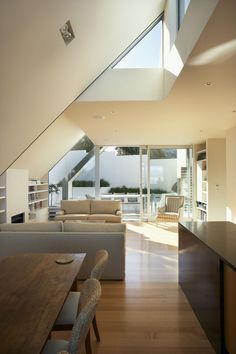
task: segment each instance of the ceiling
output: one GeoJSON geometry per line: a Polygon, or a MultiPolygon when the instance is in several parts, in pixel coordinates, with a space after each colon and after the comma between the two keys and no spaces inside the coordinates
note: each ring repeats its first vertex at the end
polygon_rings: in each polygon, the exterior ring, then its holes
{"type": "MultiPolygon", "coordinates": [[[[20,156],[42,136],[51,125],[50,131],[53,136],[53,123],[62,113],[101,72],[157,17],[162,13],[165,5],[165,0],[98,0],[50,0],[41,2],[37,0],[10,0],[0,2],[0,28],[1,32],[0,81],[0,175],[20,156]],[[69,45],[65,45],[59,30],[69,19],[74,30],[75,38],[69,45]]],[[[73,146],[74,138],[79,133],[75,130],[74,137],[71,133],[66,137],[73,146]]],[[[57,146],[52,146],[55,151],[55,163],[58,158],[57,146]]],[[[51,139],[47,139],[48,150],[53,150],[50,143],[51,139]]],[[[70,117],[68,122],[70,126],[70,117]]]]}
{"type": "Polygon", "coordinates": [[[177,79],[168,97],[162,101],[126,101],[94,102],[74,102],[74,114],[76,114],[80,126],[92,140],[97,145],[187,145],[201,142],[208,138],[220,138],[225,136],[226,130],[236,125],[236,23],[235,19],[236,7],[236,0],[220,0],[213,14],[207,24],[181,73],[177,79]]]}
{"type": "MultiPolygon", "coordinates": [[[[158,0],[121,0],[117,1],[103,0],[78,1],[52,0],[45,2],[43,9],[37,0],[22,0],[19,4],[13,0],[1,4],[0,18],[3,30],[8,29],[8,35],[2,38],[1,76],[0,115],[0,174],[10,166],[29,169],[35,177],[44,172],[36,164],[45,164],[49,170],[66,151],[72,147],[82,133],[81,129],[98,145],[187,145],[200,142],[208,138],[224,137],[226,130],[236,125],[236,83],[236,24],[235,20],[236,6],[235,0],[220,0],[215,11],[207,24],[169,95],[162,101],[145,101],[75,102],[56,120],[57,116],[152,22],[163,10],[168,3],[172,5],[172,1],[158,0]],[[69,18],[73,22],[76,38],[67,48],[62,41],[57,29],[69,18]],[[12,22],[10,28],[7,24],[10,18],[12,22]],[[209,81],[213,85],[203,85],[209,81]]],[[[219,0],[203,0],[209,4],[219,0]]],[[[192,0],[195,5],[200,0],[192,0]]]]}

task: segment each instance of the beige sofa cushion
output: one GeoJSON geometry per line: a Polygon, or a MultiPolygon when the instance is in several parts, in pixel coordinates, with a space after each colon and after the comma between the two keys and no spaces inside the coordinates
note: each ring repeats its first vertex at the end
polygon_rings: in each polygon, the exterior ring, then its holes
{"type": "Polygon", "coordinates": [[[120,201],[115,201],[91,200],[91,214],[115,214],[117,210],[120,210],[120,201]]]}
{"type": "Polygon", "coordinates": [[[66,214],[64,215],[59,215],[55,217],[55,220],[59,220],[63,221],[70,220],[88,220],[89,214],[66,214]]]}
{"type": "Polygon", "coordinates": [[[5,224],[1,224],[0,226],[0,230],[6,232],[22,232],[24,231],[29,232],[33,231],[34,232],[61,232],[63,229],[63,223],[60,221],[51,221],[49,222],[26,223],[21,223],[5,224]]]}
{"type": "Polygon", "coordinates": [[[91,223],[71,221],[65,221],[64,226],[64,231],[67,232],[105,232],[124,232],[126,229],[126,224],[122,223],[91,223]]]}
{"type": "Polygon", "coordinates": [[[89,215],[88,220],[91,221],[98,221],[100,220],[104,222],[116,223],[120,223],[121,221],[121,215],[118,216],[113,214],[91,214],[93,215],[89,215]]]}
{"type": "Polygon", "coordinates": [[[61,203],[61,209],[64,210],[65,214],[90,214],[90,200],[62,200],[61,203]]]}

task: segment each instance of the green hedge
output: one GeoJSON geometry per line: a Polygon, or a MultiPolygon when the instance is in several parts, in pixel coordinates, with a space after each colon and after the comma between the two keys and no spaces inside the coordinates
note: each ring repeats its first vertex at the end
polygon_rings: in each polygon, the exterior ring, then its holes
{"type": "MultiPolygon", "coordinates": [[[[125,194],[134,193],[138,194],[140,193],[140,189],[138,188],[129,188],[125,186],[121,186],[123,187],[114,187],[110,188],[109,193],[118,193],[125,194]]],[[[150,192],[152,194],[158,194],[167,193],[167,191],[160,189],[151,189],[150,192]]],[[[143,188],[143,194],[147,194],[147,188],[143,188]]]]}
{"type": "MultiPolygon", "coordinates": [[[[75,180],[72,182],[72,186],[75,187],[94,187],[95,184],[94,181],[88,180],[75,180]]],[[[101,179],[100,182],[100,187],[109,187],[110,185],[111,184],[107,181],[103,179],[101,179]]]]}

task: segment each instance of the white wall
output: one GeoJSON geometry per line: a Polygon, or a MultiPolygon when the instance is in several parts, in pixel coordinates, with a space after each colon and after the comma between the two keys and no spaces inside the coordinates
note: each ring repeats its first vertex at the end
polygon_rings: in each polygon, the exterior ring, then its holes
{"type": "MultiPolygon", "coordinates": [[[[119,156],[113,151],[101,153],[100,168],[100,176],[109,182],[111,187],[120,187],[124,185],[127,187],[136,188],[140,186],[140,159],[139,155],[119,156]]],[[[177,180],[177,164],[176,159],[162,159],[158,160],[151,160],[151,188],[158,188],[170,191],[173,185],[177,180]]],[[[81,174],[79,180],[94,180],[94,167],[87,172],[81,174]]],[[[147,156],[143,156],[143,162],[147,170],[147,156]]],[[[147,185],[146,180],[143,185],[147,185]]]]}
{"type": "Polygon", "coordinates": [[[127,187],[139,187],[140,183],[139,178],[140,174],[139,163],[140,158],[139,155],[123,156],[117,156],[114,152],[104,152],[101,156],[100,171],[101,177],[108,181],[112,187],[122,186],[124,185],[127,187]]]}
{"type": "Polygon", "coordinates": [[[167,0],[164,18],[164,81],[163,97],[167,96],[176,79],[179,75],[184,65],[201,34],[216,6],[219,0],[206,0],[202,1],[198,0],[191,0],[179,30],[178,31],[176,18],[177,16],[177,2],[172,0],[167,0]]]}
{"type": "Polygon", "coordinates": [[[175,159],[152,159],[150,162],[150,187],[154,189],[156,188],[161,189],[167,192],[171,192],[173,186],[177,181],[177,160],[175,159]]]}
{"type": "Polygon", "coordinates": [[[29,221],[28,220],[28,171],[20,169],[8,169],[6,172],[6,222],[11,224],[11,217],[18,214],[23,213],[25,214],[25,222],[29,221]]]}
{"type": "Polygon", "coordinates": [[[85,134],[79,127],[77,114],[75,114],[72,107],[66,111],[28,148],[12,165],[13,168],[22,169],[27,169],[29,172],[29,178],[43,179],[43,180],[47,179],[48,172],[64,154],[72,148],[80,139],[85,134]]]}
{"type": "Polygon", "coordinates": [[[207,152],[207,175],[208,181],[208,213],[207,217],[208,221],[222,221],[226,220],[226,150],[225,145],[226,147],[225,139],[208,139],[206,144],[207,152]]]}
{"type": "Polygon", "coordinates": [[[227,220],[236,223],[236,126],[231,129],[229,129],[226,133],[226,172],[227,194],[227,199],[226,203],[227,207],[227,220]]]}

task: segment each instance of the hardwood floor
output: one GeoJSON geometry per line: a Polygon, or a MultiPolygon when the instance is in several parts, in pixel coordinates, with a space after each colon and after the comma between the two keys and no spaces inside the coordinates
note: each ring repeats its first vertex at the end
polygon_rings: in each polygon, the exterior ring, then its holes
{"type": "Polygon", "coordinates": [[[126,224],[128,228],[126,244],[126,278],[124,282],[118,281],[102,281],[102,297],[97,310],[97,319],[102,342],[97,343],[93,334],[92,337],[93,354],[213,354],[214,352],[178,284],[177,224],[162,224],[157,228],[156,224],[133,222],[126,224]]]}
{"type": "Polygon", "coordinates": [[[214,353],[186,299],[178,284],[177,224],[163,224],[157,228],[156,224],[138,223],[127,223],[128,228],[126,245],[127,249],[126,256],[126,282],[102,282],[103,294],[97,312],[97,317],[102,341],[98,345],[93,336],[93,349],[95,354],[142,354],[152,354],[156,353],[165,354],[182,354],[210,354],[214,353]]]}

